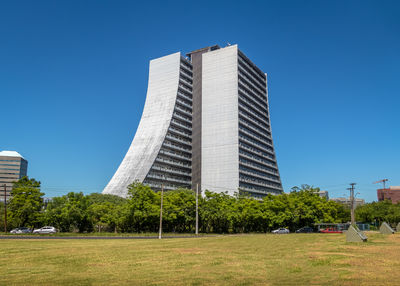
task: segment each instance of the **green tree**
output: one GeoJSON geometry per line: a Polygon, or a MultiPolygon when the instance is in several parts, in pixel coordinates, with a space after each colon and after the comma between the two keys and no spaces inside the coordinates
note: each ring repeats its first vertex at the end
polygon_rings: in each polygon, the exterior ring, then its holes
{"type": "Polygon", "coordinates": [[[128,186],[128,191],[127,208],[121,209],[125,214],[125,221],[122,222],[122,225],[129,227],[125,230],[132,232],[157,232],[159,227],[160,201],[160,194],[155,192],[148,186],[138,182],[135,182],[128,186]]]}
{"type": "Polygon", "coordinates": [[[11,194],[12,196],[8,203],[7,202],[8,218],[11,227],[20,227],[22,226],[31,227],[31,228],[40,226],[41,222],[42,211],[43,205],[43,198],[44,194],[40,190],[40,182],[33,179],[29,179],[28,177],[24,177],[19,180],[13,184],[13,188],[11,194]]]}
{"type": "Polygon", "coordinates": [[[54,198],[48,205],[44,216],[44,220],[47,224],[52,225],[64,232],[75,231],[83,232],[86,231],[90,231],[94,228],[90,219],[88,210],[90,203],[89,199],[82,192],[78,193],[71,192],[64,196],[54,198]]]}
{"type": "Polygon", "coordinates": [[[88,209],[88,213],[90,220],[93,225],[94,229],[99,232],[103,230],[108,231],[116,231],[116,219],[115,212],[118,205],[108,202],[96,204],[91,204],[88,209]]]}
{"type": "Polygon", "coordinates": [[[87,196],[91,205],[88,208],[88,214],[95,230],[100,231],[117,231],[118,211],[117,209],[127,203],[126,199],[114,195],[106,194],[93,193],[87,196]]]}
{"type": "Polygon", "coordinates": [[[183,189],[177,189],[177,190],[165,192],[164,194],[163,211],[163,229],[168,232],[190,232],[194,231],[195,223],[195,196],[193,190],[183,189]]]}
{"type": "MultiPolygon", "coordinates": [[[[260,232],[267,232],[279,227],[287,227],[293,231],[298,228],[320,222],[338,222],[349,221],[349,212],[340,204],[320,198],[316,192],[320,189],[307,185],[303,185],[299,187],[294,187],[290,194],[268,195],[262,200],[255,199],[245,194],[231,196],[226,193],[215,193],[206,191],[204,196],[199,198],[199,222],[200,230],[204,232],[225,233],[260,232]]],[[[63,231],[90,231],[94,230],[101,231],[141,232],[157,232],[159,227],[160,203],[160,192],[153,191],[150,187],[138,182],[134,182],[128,188],[128,199],[110,195],[92,194],[85,196],[81,193],[70,193],[65,196],[54,198],[47,208],[44,216],[46,223],[51,224],[63,231]]],[[[163,223],[163,230],[167,232],[193,232],[195,224],[195,195],[192,190],[182,189],[164,192],[163,223]]],[[[398,208],[392,207],[381,215],[390,221],[396,220],[398,216],[398,208]]]]}
{"type": "Polygon", "coordinates": [[[127,200],[126,199],[115,195],[107,194],[96,193],[92,193],[88,195],[87,196],[91,204],[95,204],[110,203],[114,205],[121,205],[127,202],[127,200]]]}
{"type": "Polygon", "coordinates": [[[267,228],[267,220],[262,207],[262,201],[259,201],[247,196],[237,196],[234,204],[232,204],[232,214],[230,215],[232,226],[232,231],[236,233],[247,232],[254,232],[265,231],[267,228]]]}
{"type": "Polygon", "coordinates": [[[375,223],[378,227],[381,223],[386,222],[391,223],[395,225],[396,223],[400,222],[400,204],[392,204],[391,201],[386,200],[384,201],[368,203],[364,205],[357,207],[355,211],[356,213],[356,218],[358,221],[375,223]]]}
{"type": "Polygon", "coordinates": [[[201,201],[199,213],[201,220],[201,228],[203,232],[229,233],[229,232],[233,231],[232,227],[233,215],[233,211],[236,198],[228,195],[227,193],[214,193],[207,190],[205,192],[205,197],[201,201]]]}

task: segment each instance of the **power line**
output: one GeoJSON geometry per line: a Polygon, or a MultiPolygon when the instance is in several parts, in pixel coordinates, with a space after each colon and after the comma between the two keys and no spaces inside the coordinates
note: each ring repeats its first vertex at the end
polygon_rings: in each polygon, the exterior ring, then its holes
{"type": "Polygon", "coordinates": [[[338,184],[336,185],[324,186],[318,188],[322,189],[326,189],[334,187],[346,186],[348,184],[343,183],[345,184],[338,184]]]}
{"type": "Polygon", "coordinates": [[[4,232],[7,232],[7,194],[6,189],[7,187],[5,183],[4,186],[4,232]]]}

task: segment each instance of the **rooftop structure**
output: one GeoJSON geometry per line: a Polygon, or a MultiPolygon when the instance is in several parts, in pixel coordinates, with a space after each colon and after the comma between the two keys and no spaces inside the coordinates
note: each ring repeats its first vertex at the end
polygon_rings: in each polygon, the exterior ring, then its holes
{"type": "Polygon", "coordinates": [[[1,151],[0,152],[0,156],[9,157],[16,157],[23,158],[23,156],[17,152],[16,151],[12,151],[5,150],[1,151]]]}
{"type": "MultiPolygon", "coordinates": [[[[349,197],[341,197],[337,198],[331,198],[330,200],[340,203],[346,206],[351,207],[351,198],[349,197]]],[[[354,198],[354,204],[355,208],[357,207],[365,204],[365,200],[360,198],[354,198]]]]}
{"type": "Polygon", "coordinates": [[[326,198],[324,199],[329,200],[329,196],[328,191],[324,191],[323,190],[315,192],[317,194],[322,198],[326,198]]]}
{"type": "Polygon", "coordinates": [[[178,188],[194,188],[198,186],[201,191],[209,190],[217,192],[227,192],[231,194],[241,192],[260,198],[270,193],[277,194],[283,192],[272,139],[266,75],[239,50],[237,44],[223,48],[212,46],[188,53],[188,59],[177,53],[150,61],[149,79],[146,102],[140,123],[131,145],[121,164],[103,192],[126,197],[127,187],[135,180],[149,185],[154,189],[160,189],[162,184],[167,191],[178,188]]]}

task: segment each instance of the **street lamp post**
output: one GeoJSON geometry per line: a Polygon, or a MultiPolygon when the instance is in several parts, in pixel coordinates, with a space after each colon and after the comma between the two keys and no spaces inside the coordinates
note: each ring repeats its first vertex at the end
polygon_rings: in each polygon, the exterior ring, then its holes
{"type": "Polygon", "coordinates": [[[199,227],[198,220],[198,183],[196,186],[196,225],[195,234],[198,235],[198,225],[199,227]]]}
{"type": "Polygon", "coordinates": [[[161,239],[162,237],[162,223],[163,207],[163,196],[164,184],[162,184],[161,187],[161,197],[160,214],[160,218],[159,233],[159,237],[157,238],[161,239]]]}

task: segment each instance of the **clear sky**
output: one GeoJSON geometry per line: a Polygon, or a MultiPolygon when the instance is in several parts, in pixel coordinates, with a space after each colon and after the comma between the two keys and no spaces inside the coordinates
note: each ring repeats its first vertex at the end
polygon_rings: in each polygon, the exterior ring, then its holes
{"type": "Polygon", "coordinates": [[[192,1],[80,1],[0,1],[0,150],[16,150],[29,160],[28,175],[41,181],[46,196],[62,195],[69,191],[100,192],[116,170],[131,143],[140,119],[146,95],[149,60],[179,51],[186,53],[205,46],[235,44],[268,75],[271,117],[274,141],[282,180],[285,191],[296,185],[309,184],[328,190],[331,197],[344,196],[348,183],[356,182],[356,192],[368,201],[376,200],[376,186],[371,182],[388,177],[390,185],[400,185],[400,1],[192,1]]]}

